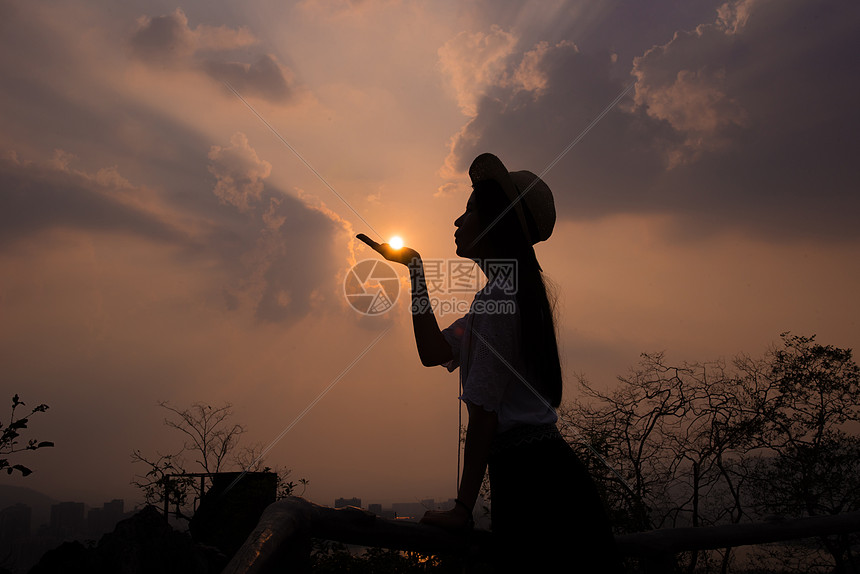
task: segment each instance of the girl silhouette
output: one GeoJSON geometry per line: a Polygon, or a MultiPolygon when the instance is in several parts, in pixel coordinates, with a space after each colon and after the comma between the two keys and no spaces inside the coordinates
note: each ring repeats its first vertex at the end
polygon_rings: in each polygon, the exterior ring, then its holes
{"type": "Polygon", "coordinates": [[[489,469],[494,560],[501,571],[534,572],[557,570],[561,564],[576,572],[614,572],[618,567],[611,530],[596,489],[585,468],[556,428],[556,409],[561,402],[562,382],[553,312],[533,245],[550,237],[555,221],[554,201],[547,185],[530,171],[509,172],[496,156],[484,153],[476,158],[468,171],[474,188],[463,214],[454,221],[456,255],[475,261],[487,278],[487,285],[475,295],[468,314],[440,330],[429,301],[422,260],[418,252],[406,247],[398,249],[357,236],[388,260],[406,265],[410,271],[414,333],[421,362],[426,366],[444,366],[450,371],[460,368],[461,400],[467,405],[469,416],[465,442],[463,466],[455,507],[447,511],[427,511],[421,523],[457,530],[471,526],[472,513],[485,473],[489,469]]]}

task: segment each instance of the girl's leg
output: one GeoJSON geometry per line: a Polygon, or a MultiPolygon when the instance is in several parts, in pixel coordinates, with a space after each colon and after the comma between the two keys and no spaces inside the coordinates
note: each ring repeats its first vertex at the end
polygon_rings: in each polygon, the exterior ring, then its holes
{"type": "Polygon", "coordinates": [[[490,463],[492,525],[499,564],[506,571],[538,571],[545,567],[569,566],[573,572],[615,572],[618,566],[611,530],[596,488],[587,471],[566,443],[559,439],[540,441],[512,448],[493,458],[490,463]]]}

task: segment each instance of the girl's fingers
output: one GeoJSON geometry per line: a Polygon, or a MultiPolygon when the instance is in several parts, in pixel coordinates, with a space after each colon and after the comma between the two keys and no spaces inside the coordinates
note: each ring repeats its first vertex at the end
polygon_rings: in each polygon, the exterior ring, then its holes
{"type": "Polygon", "coordinates": [[[378,250],[379,244],[370,238],[366,235],[362,233],[356,235],[356,238],[360,240],[375,250],[378,250]]]}
{"type": "Polygon", "coordinates": [[[357,234],[356,237],[363,242],[373,249],[385,258],[390,260],[391,249],[388,243],[378,243],[368,237],[364,234],[357,234]]]}

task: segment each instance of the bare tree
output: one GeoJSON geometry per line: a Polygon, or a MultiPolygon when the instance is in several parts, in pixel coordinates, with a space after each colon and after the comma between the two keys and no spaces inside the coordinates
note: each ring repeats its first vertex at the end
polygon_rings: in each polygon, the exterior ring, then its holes
{"type": "Polygon", "coordinates": [[[639,365],[626,376],[619,377],[619,387],[610,392],[599,391],[581,377],[580,384],[584,397],[566,405],[560,416],[562,429],[574,444],[589,445],[584,457],[592,460],[592,470],[607,483],[607,491],[629,519],[626,528],[634,530],[718,522],[722,516],[721,509],[710,516],[704,512],[699,492],[713,489],[725,479],[729,449],[734,446],[738,412],[728,389],[734,382],[721,363],[668,365],[662,353],[642,355],[639,365]],[[598,463],[592,454],[597,454],[604,460],[598,463]]]}
{"type": "Polygon", "coordinates": [[[220,471],[228,456],[236,447],[240,436],[245,432],[245,427],[230,422],[233,413],[231,404],[227,403],[217,408],[204,403],[194,403],[189,407],[182,409],[171,406],[167,401],[161,401],[159,406],[174,414],[164,420],[164,424],[181,432],[187,437],[183,450],[193,455],[202,472],[211,473],[220,471]]]}
{"type": "MultiPolygon", "coordinates": [[[[640,363],[609,392],[601,392],[581,378],[582,398],[569,404],[560,412],[560,425],[572,443],[578,444],[614,513],[615,524],[628,531],[677,526],[702,526],[729,523],[776,514],[791,516],[830,514],[860,509],[860,394],[858,390],[858,368],[849,350],[815,344],[814,337],[799,337],[784,333],[781,347],[772,349],[759,360],[740,355],[729,368],[722,362],[669,364],[662,353],[642,355],[640,363]]],[[[845,537],[822,540],[818,549],[807,544],[810,564],[821,559],[821,550],[830,555],[831,565],[841,572],[857,571],[851,549],[854,538],[845,537]]],[[[715,568],[726,573],[732,560],[731,548],[718,553],[691,553],[686,566],[690,572],[715,568]]],[[[789,549],[794,559],[804,553],[796,547],[789,549]]]]}

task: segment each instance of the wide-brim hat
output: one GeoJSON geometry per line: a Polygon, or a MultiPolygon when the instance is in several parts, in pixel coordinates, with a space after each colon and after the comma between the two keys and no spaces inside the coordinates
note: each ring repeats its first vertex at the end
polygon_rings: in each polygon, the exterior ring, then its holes
{"type": "Polygon", "coordinates": [[[469,169],[469,175],[473,185],[479,182],[491,180],[499,184],[509,201],[509,208],[515,211],[527,241],[533,245],[550,237],[556,220],[556,214],[552,192],[545,182],[536,175],[528,171],[509,172],[499,158],[489,152],[478,156],[472,163],[469,169]]]}

